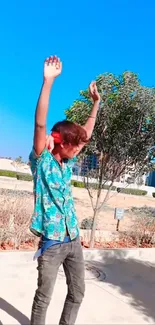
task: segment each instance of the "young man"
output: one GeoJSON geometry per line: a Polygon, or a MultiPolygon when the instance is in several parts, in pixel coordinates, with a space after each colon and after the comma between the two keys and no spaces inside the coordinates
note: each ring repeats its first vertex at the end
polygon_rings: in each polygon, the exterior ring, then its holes
{"type": "Polygon", "coordinates": [[[32,308],[31,321],[31,325],[44,325],[47,309],[51,298],[59,267],[62,263],[67,281],[68,291],[64,306],[60,320],[60,325],[74,325],[78,311],[84,295],[84,263],[82,249],[80,244],[78,223],[75,211],[71,190],[71,184],[72,168],[77,155],[90,138],[94,127],[100,100],[95,81],[90,84],[90,93],[94,103],[91,114],[88,118],[87,123],[83,127],[77,124],[67,121],[59,122],[53,127],[51,137],[46,137],[46,121],[49,103],[49,99],[52,86],[56,77],[60,76],[62,69],[62,64],[57,57],[51,57],[45,60],[44,69],[44,80],[37,106],[35,116],[34,147],[30,157],[31,168],[34,180],[34,186],[35,202],[34,213],[32,218],[31,231],[41,237],[39,254],[38,259],[38,287],[36,291],[32,308]]]}

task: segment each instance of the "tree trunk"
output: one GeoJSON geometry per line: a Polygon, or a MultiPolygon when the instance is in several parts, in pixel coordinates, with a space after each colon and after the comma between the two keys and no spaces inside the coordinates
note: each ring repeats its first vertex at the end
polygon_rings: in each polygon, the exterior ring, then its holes
{"type": "Polygon", "coordinates": [[[95,235],[96,228],[97,222],[97,218],[99,213],[101,209],[102,206],[102,209],[107,200],[113,184],[113,181],[112,181],[106,194],[102,204],[101,205],[100,209],[99,207],[101,195],[101,187],[98,191],[98,196],[96,204],[96,208],[94,209],[93,220],[93,225],[91,231],[90,243],[89,247],[92,248],[94,247],[95,235]]]}
{"type": "Polygon", "coordinates": [[[93,221],[92,229],[91,230],[90,243],[89,248],[93,248],[94,247],[95,237],[96,227],[97,221],[97,217],[98,215],[97,210],[94,210],[93,221]]]}
{"type": "Polygon", "coordinates": [[[91,232],[90,244],[89,247],[92,248],[94,247],[95,235],[97,220],[98,212],[98,208],[100,200],[102,187],[103,173],[104,164],[103,157],[103,152],[101,152],[100,155],[100,161],[99,178],[99,182],[97,194],[97,198],[95,207],[93,217],[93,224],[91,232]]]}

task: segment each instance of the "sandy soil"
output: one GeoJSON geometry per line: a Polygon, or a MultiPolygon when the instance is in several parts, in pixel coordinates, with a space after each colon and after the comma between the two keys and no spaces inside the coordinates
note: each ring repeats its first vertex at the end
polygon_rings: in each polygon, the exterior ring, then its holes
{"type": "MultiPolygon", "coordinates": [[[[130,210],[131,207],[137,207],[148,206],[155,207],[155,199],[151,197],[138,196],[119,194],[112,192],[108,201],[104,207],[101,211],[98,218],[98,224],[97,228],[103,230],[114,231],[116,228],[116,220],[114,220],[114,211],[115,207],[124,208],[125,210],[124,218],[120,224],[120,230],[125,231],[130,230],[134,222],[134,218],[130,210]]],[[[75,205],[80,224],[82,220],[86,218],[90,218],[92,216],[93,212],[87,190],[78,188],[73,188],[73,194],[75,201],[75,205]]],[[[4,179],[0,179],[0,188],[6,188],[16,190],[26,190],[32,192],[33,186],[32,182],[27,182],[12,180],[13,181],[7,179],[2,178],[4,179]]],[[[25,199],[21,197],[16,197],[16,201],[14,205],[20,206],[22,212],[22,201],[23,203],[23,211],[28,210],[26,211],[30,217],[33,209],[33,197],[30,196],[25,199]],[[19,205],[18,199],[21,203],[19,205]]],[[[1,204],[2,208],[2,200],[4,200],[4,196],[0,195],[1,204]]],[[[102,196],[103,201],[106,191],[103,191],[102,196]]],[[[9,198],[9,208],[11,202],[9,198]]],[[[5,198],[6,201],[6,195],[5,198]]]]}
{"type": "MultiPolygon", "coordinates": [[[[114,210],[116,207],[125,209],[124,218],[120,223],[120,230],[125,231],[130,230],[134,222],[134,218],[130,210],[132,206],[133,207],[141,207],[146,206],[155,207],[155,199],[151,197],[138,196],[119,194],[112,192],[108,201],[101,211],[98,218],[98,228],[103,230],[114,231],[116,228],[116,221],[114,218],[114,210]]],[[[92,210],[88,193],[85,189],[73,188],[73,195],[75,199],[75,204],[78,217],[80,221],[87,217],[92,217],[92,210]]],[[[102,196],[102,201],[103,201],[106,191],[103,191],[102,196]]]]}

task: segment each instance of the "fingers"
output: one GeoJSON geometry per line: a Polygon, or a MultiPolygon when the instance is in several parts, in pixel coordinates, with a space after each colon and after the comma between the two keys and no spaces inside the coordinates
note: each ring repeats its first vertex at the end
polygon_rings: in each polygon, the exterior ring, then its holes
{"type": "Polygon", "coordinates": [[[46,148],[49,149],[50,139],[50,138],[47,134],[46,136],[46,148]]]}
{"type": "Polygon", "coordinates": [[[45,62],[44,63],[45,65],[49,65],[49,59],[51,58],[46,58],[45,62]]]}
{"type": "Polygon", "coordinates": [[[90,85],[94,86],[95,84],[96,86],[96,81],[92,81],[90,85]]]}
{"type": "Polygon", "coordinates": [[[56,69],[61,70],[62,68],[62,61],[61,63],[60,58],[56,57],[55,58],[54,62],[56,69]]]}
{"type": "Polygon", "coordinates": [[[53,63],[53,56],[50,56],[49,61],[49,65],[53,63]]]}
{"type": "Polygon", "coordinates": [[[97,92],[97,86],[95,82],[94,87],[94,92],[97,92]]]}
{"type": "Polygon", "coordinates": [[[54,140],[52,136],[50,136],[49,145],[49,149],[50,153],[52,153],[54,146],[54,140]]]}
{"type": "Polygon", "coordinates": [[[56,67],[58,69],[60,69],[61,61],[60,63],[60,58],[57,58],[56,67]]]}
{"type": "Polygon", "coordinates": [[[55,62],[55,55],[54,57],[52,56],[51,56],[47,58],[46,57],[45,64],[50,65],[51,64],[52,66],[53,62],[55,62]]]}
{"type": "Polygon", "coordinates": [[[93,95],[97,88],[96,86],[96,82],[94,81],[93,80],[90,84],[89,88],[90,90],[90,94],[93,95]]]}
{"type": "Polygon", "coordinates": [[[49,65],[49,64],[54,65],[52,64],[56,65],[60,60],[57,56],[51,56],[47,58],[46,57],[45,63],[49,65]]]}
{"type": "Polygon", "coordinates": [[[56,65],[58,61],[58,60],[57,56],[54,56],[53,59],[53,64],[55,64],[56,65]]]}
{"type": "Polygon", "coordinates": [[[52,136],[50,135],[46,135],[46,147],[49,151],[51,153],[54,147],[54,141],[52,136]]]}
{"type": "Polygon", "coordinates": [[[94,81],[93,80],[90,84],[90,89],[94,89],[95,85],[96,87],[96,82],[94,81]]]}
{"type": "Polygon", "coordinates": [[[44,64],[49,66],[50,65],[54,66],[57,70],[62,70],[62,62],[60,61],[60,57],[59,59],[55,54],[55,56],[51,56],[47,58],[46,58],[45,62],[46,63],[44,64]]]}
{"type": "Polygon", "coordinates": [[[96,81],[92,81],[90,84],[90,88],[93,89],[94,89],[96,85],[96,81]]]}

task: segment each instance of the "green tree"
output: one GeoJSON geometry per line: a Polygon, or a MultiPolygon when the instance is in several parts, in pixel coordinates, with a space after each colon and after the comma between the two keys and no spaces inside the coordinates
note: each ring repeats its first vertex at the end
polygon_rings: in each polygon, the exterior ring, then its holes
{"type": "Polygon", "coordinates": [[[22,156],[18,156],[15,160],[15,162],[19,163],[23,163],[22,156]]]}
{"type": "MultiPolygon", "coordinates": [[[[90,142],[83,152],[84,156],[94,153],[99,156],[99,164],[97,169],[88,168],[84,181],[90,197],[93,210],[93,224],[91,234],[90,248],[94,246],[94,241],[97,217],[108,198],[114,182],[122,175],[129,172],[132,166],[132,173],[134,172],[135,177],[140,177],[144,172],[146,164],[146,159],[147,151],[155,142],[155,89],[142,86],[139,81],[137,75],[131,72],[126,72],[119,76],[108,73],[101,75],[97,78],[97,86],[101,96],[101,103],[93,135],[90,142]],[[102,200],[101,192],[107,182],[109,186],[107,192],[102,200]],[[92,177],[97,181],[96,190],[92,194],[92,177]]],[[[88,90],[80,91],[80,99],[75,101],[71,107],[65,111],[66,116],[69,120],[84,124],[91,110],[91,101],[88,90]]]]}

